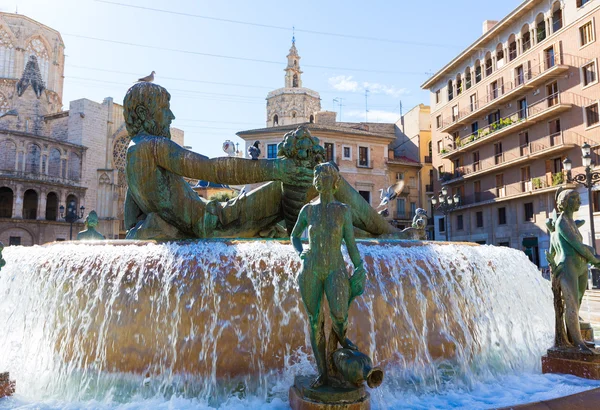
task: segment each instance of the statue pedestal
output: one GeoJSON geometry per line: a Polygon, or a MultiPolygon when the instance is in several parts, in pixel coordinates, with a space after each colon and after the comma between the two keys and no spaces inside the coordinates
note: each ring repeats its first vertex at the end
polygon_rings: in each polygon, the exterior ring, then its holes
{"type": "Polygon", "coordinates": [[[593,329],[590,323],[588,322],[580,322],[580,330],[582,337],[585,341],[592,342],[594,341],[594,334],[593,329]]]}
{"type": "Polygon", "coordinates": [[[555,373],[568,374],[584,378],[596,380],[600,380],[600,350],[594,348],[595,354],[583,353],[576,348],[554,348],[548,349],[547,354],[542,357],[542,373],[555,373]]]}
{"type": "Polygon", "coordinates": [[[310,383],[313,381],[315,376],[296,376],[294,384],[289,391],[289,395],[290,405],[293,410],[370,410],[370,396],[365,387],[351,388],[336,388],[329,386],[324,386],[317,388],[310,387],[310,383]]]}
{"type": "Polygon", "coordinates": [[[6,373],[0,373],[0,398],[11,396],[15,391],[15,381],[11,381],[9,377],[9,372],[4,372],[6,373]]]}

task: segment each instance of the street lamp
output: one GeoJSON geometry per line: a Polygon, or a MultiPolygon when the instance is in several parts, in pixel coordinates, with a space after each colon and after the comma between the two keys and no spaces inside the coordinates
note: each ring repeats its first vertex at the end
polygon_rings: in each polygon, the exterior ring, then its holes
{"type": "Polygon", "coordinates": [[[64,218],[66,222],[70,223],[70,240],[72,240],[72,232],[73,224],[79,220],[83,218],[85,207],[82,205],[79,210],[81,212],[77,213],[75,200],[71,200],[67,206],[67,212],[65,216],[65,208],[62,204],[59,208],[61,218],[65,217],[64,218]]]}
{"type": "Polygon", "coordinates": [[[430,199],[433,206],[432,208],[435,212],[436,209],[442,212],[444,216],[445,230],[445,238],[448,242],[448,214],[453,210],[460,205],[460,198],[458,194],[454,195],[455,196],[448,195],[447,187],[443,186],[438,198],[433,195],[430,199]]]}
{"type": "Polygon", "coordinates": [[[576,182],[587,188],[588,192],[589,214],[590,220],[591,240],[594,251],[596,253],[595,232],[593,212],[592,188],[596,183],[600,181],[600,172],[592,172],[592,166],[591,147],[586,141],[581,148],[582,154],[582,162],[585,169],[585,173],[572,176],[571,169],[572,171],[572,163],[567,157],[563,162],[563,166],[567,173],[567,182],[572,183],[576,182]]]}

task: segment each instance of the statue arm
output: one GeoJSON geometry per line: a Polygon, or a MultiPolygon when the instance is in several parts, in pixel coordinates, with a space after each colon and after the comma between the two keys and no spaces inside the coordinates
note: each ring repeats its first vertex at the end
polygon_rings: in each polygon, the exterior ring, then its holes
{"type": "Polygon", "coordinates": [[[124,203],[124,217],[125,229],[128,230],[132,228],[137,224],[138,217],[144,213],[139,207],[133,198],[128,188],[124,203]]]}
{"type": "Polygon", "coordinates": [[[342,177],[335,195],[337,200],[350,206],[351,210],[352,220],[354,226],[375,235],[392,234],[402,232],[391,225],[369,205],[363,197],[342,177]]]}
{"type": "Polygon", "coordinates": [[[594,253],[592,248],[584,244],[579,239],[574,227],[570,224],[564,219],[562,217],[556,229],[559,235],[563,237],[581,256],[592,264],[596,264],[600,262],[600,261],[594,253]]]}
{"type": "Polygon", "coordinates": [[[209,159],[201,155],[181,147],[166,138],[158,138],[156,142],[155,155],[158,165],[176,174],[190,178],[206,180],[211,182],[238,185],[274,181],[279,181],[292,183],[300,181],[305,183],[312,181],[312,170],[296,167],[292,161],[281,159],[269,160],[265,159],[257,160],[229,157],[209,159]]]}
{"type": "Polygon", "coordinates": [[[302,255],[304,251],[301,239],[301,235],[307,226],[307,218],[306,214],[307,212],[306,208],[310,205],[305,205],[301,210],[298,217],[297,221],[292,231],[291,236],[291,241],[298,255],[302,255]]]}

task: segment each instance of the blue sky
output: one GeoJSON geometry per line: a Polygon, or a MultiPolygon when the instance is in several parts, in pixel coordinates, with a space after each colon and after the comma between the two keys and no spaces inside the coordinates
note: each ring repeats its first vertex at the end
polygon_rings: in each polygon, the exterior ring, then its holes
{"type": "Polygon", "coordinates": [[[264,0],[223,0],[217,1],[161,0],[2,0],[0,11],[14,12],[18,3],[18,11],[61,32],[66,45],[64,108],[68,109],[68,101],[85,98],[100,102],[109,95],[120,103],[128,87],[134,80],[155,70],[157,83],[167,88],[172,94],[172,108],[177,118],[173,125],[186,131],[186,143],[196,151],[212,157],[222,155],[222,142],[228,138],[240,143],[235,131],[265,127],[265,97],[269,91],[283,86],[287,52],[291,44],[292,27],[296,28],[296,43],[301,59],[303,86],[320,92],[323,109],[340,111],[333,98],[343,98],[342,121],[365,121],[365,88],[369,89],[369,121],[396,121],[399,116],[400,100],[405,112],[419,103],[429,103],[428,93],[420,89],[420,84],[480,35],[484,19],[500,19],[520,4],[521,0],[507,0],[498,2],[466,0],[395,1],[312,1],[292,2],[264,0]],[[123,5],[137,6],[165,10],[171,13],[128,7],[123,5]]]}

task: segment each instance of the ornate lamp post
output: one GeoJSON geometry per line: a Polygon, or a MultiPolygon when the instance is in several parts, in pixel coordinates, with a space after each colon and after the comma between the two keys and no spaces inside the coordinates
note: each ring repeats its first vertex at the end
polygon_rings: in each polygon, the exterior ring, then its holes
{"type": "Polygon", "coordinates": [[[567,182],[572,183],[576,182],[587,188],[588,192],[589,214],[590,220],[591,240],[593,249],[596,253],[595,232],[593,213],[593,208],[592,187],[600,181],[600,172],[592,172],[592,166],[591,147],[586,141],[581,148],[582,152],[582,162],[585,169],[585,173],[572,176],[571,169],[572,171],[572,163],[567,157],[563,162],[564,169],[567,171],[567,182]]]}
{"type": "Polygon", "coordinates": [[[65,216],[65,208],[62,204],[59,208],[61,218],[65,217],[64,218],[66,222],[70,223],[70,240],[72,240],[72,232],[73,224],[79,220],[83,218],[85,207],[81,206],[78,214],[76,208],[76,204],[74,200],[71,200],[67,206],[67,212],[65,216]]]}
{"type": "Polygon", "coordinates": [[[454,195],[455,196],[448,195],[448,191],[446,187],[443,186],[438,199],[434,196],[430,197],[433,207],[433,211],[437,210],[442,212],[444,216],[445,230],[445,238],[448,242],[448,219],[447,215],[453,210],[460,205],[460,198],[458,194],[454,195]]]}

